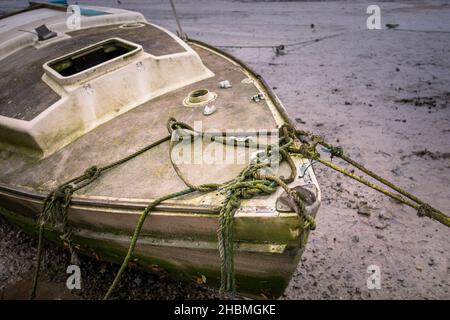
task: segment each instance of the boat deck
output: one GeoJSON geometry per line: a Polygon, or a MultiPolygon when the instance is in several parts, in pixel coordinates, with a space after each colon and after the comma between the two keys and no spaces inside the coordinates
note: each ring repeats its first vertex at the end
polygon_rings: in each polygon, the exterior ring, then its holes
{"type": "MultiPolygon", "coordinates": [[[[193,45],[194,50],[199,54],[205,66],[213,72],[215,76],[171,92],[149,101],[115,118],[91,131],[45,159],[37,160],[3,150],[0,153],[0,183],[45,193],[63,182],[83,173],[86,168],[95,165],[101,166],[123,157],[167,135],[166,123],[169,117],[191,124],[197,121],[202,121],[203,130],[223,130],[227,129],[248,130],[276,129],[277,125],[273,115],[266,101],[254,102],[249,98],[260,92],[253,82],[241,82],[248,77],[241,67],[206,49],[193,45]],[[187,107],[182,104],[183,99],[192,91],[204,87],[219,94],[214,104],[217,108],[216,112],[209,116],[203,116],[203,107],[187,107]],[[234,87],[228,89],[219,89],[219,81],[228,79],[234,87]]],[[[101,197],[140,199],[150,199],[185,188],[184,184],[177,176],[169,161],[168,152],[169,144],[167,142],[120,166],[104,173],[101,178],[88,187],[77,192],[78,195],[101,197]]],[[[191,165],[181,165],[181,168],[194,183],[219,182],[235,177],[245,165],[240,164],[208,165],[191,165]]],[[[40,79],[30,85],[29,93],[45,85],[40,79]]],[[[17,94],[17,99],[36,101],[32,94],[17,94]]],[[[28,72],[37,80],[42,71],[28,72]]],[[[164,54],[162,50],[153,45],[155,53],[164,54]]],[[[80,39],[79,47],[85,46],[87,42],[80,39]]],[[[169,46],[167,53],[177,49],[169,46]]],[[[52,98],[53,93],[46,96],[47,100],[52,98]]],[[[126,41],[131,39],[121,35],[126,41]]]]}

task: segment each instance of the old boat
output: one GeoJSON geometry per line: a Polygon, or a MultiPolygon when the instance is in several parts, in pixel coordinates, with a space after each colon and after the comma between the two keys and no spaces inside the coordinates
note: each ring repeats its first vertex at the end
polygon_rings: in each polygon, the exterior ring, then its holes
{"type": "MultiPolygon", "coordinates": [[[[200,122],[203,130],[270,131],[290,122],[282,104],[260,76],[230,55],[202,42],[181,38],[147,21],[141,14],[124,10],[93,7],[81,8],[79,26],[75,29],[68,24],[66,7],[52,4],[33,4],[28,8],[0,19],[0,213],[7,220],[34,235],[37,231],[36,220],[47,194],[57,186],[81,174],[92,165],[102,165],[121,158],[167,135],[166,122],[170,116],[189,124],[200,122]]],[[[169,143],[165,142],[101,175],[95,182],[75,192],[70,203],[68,218],[74,228],[73,241],[80,252],[108,261],[121,262],[130,243],[130,237],[144,208],[155,198],[185,188],[183,181],[176,174],[169,158],[169,143]]],[[[145,220],[133,258],[134,264],[148,271],[160,271],[182,280],[199,282],[214,287],[220,286],[220,259],[217,240],[218,216],[224,195],[219,192],[197,192],[161,203],[145,220]]],[[[308,231],[302,230],[296,211],[283,200],[283,190],[279,187],[275,193],[244,200],[234,217],[234,261],[237,291],[244,296],[274,298],[282,294],[298,264],[307,241],[308,231]]],[[[235,177],[247,164],[237,161],[233,163],[183,163],[179,168],[194,183],[222,182],[235,177]]],[[[318,211],[321,194],[309,160],[293,157],[298,173],[288,186],[309,190],[311,195],[307,208],[313,217],[318,211]]],[[[59,229],[48,226],[44,234],[47,239],[62,244],[59,229]]],[[[246,157],[252,148],[243,148],[246,157]]],[[[232,138],[238,140],[243,138],[237,134],[232,138]]]]}

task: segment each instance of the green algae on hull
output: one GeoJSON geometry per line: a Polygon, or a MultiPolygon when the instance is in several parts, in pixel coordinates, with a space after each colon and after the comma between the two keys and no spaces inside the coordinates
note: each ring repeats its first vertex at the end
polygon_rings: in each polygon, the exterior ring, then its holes
{"type": "MultiPolygon", "coordinates": [[[[168,274],[173,278],[183,281],[192,282],[205,285],[216,288],[220,287],[220,268],[212,268],[209,266],[200,267],[191,265],[187,263],[180,264],[176,261],[171,261],[167,259],[161,259],[154,256],[143,254],[141,250],[132,256],[133,265],[147,272],[160,273],[168,274]]],[[[256,268],[255,272],[236,272],[237,291],[242,295],[253,298],[276,298],[282,295],[289,282],[291,275],[285,272],[272,273],[268,274],[259,272],[256,268]]],[[[114,242],[88,238],[75,233],[73,237],[73,242],[77,250],[82,254],[106,261],[121,264],[127,251],[127,247],[121,246],[114,242]]],[[[38,233],[38,228],[34,220],[15,213],[0,207],[0,214],[8,221],[12,224],[17,226],[27,233],[36,236],[38,233]]],[[[63,246],[59,231],[47,225],[44,231],[44,237],[48,240],[58,245],[63,246]]],[[[294,266],[300,257],[292,257],[294,266]]]]}

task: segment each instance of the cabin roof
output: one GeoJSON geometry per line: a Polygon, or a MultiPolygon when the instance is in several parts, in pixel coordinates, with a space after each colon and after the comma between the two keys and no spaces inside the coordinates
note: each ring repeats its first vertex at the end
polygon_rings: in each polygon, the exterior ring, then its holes
{"type": "Polygon", "coordinates": [[[58,100],[60,96],[45,83],[41,79],[44,72],[42,66],[48,61],[78,50],[106,39],[117,37],[142,45],[144,51],[155,56],[160,56],[184,52],[185,50],[181,45],[165,32],[154,26],[146,24],[138,30],[133,28],[128,29],[122,28],[120,23],[114,25],[95,27],[68,32],[69,38],[62,40],[39,49],[33,46],[23,48],[0,61],[0,70],[2,70],[2,77],[0,77],[0,115],[21,120],[31,120],[58,100]]]}
{"type": "Polygon", "coordinates": [[[168,31],[147,22],[141,14],[123,10],[100,8],[105,14],[82,16],[79,24],[74,26],[66,21],[71,16],[60,10],[42,8],[3,18],[0,29],[0,63],[1,76],[0,81],[0,144],[8,148],[34,154],[40,157],[46,157],[89,131],[148,100],[187,85],[214,75],[205,67],[197,54],[183,41],[168,31]],[[37,28],[49,31],[50,37],[36,35],[37,28]]]}

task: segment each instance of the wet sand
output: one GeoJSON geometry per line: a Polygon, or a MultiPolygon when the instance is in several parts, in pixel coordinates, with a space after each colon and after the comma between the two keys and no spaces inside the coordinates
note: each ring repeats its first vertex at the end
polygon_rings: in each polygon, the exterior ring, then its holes
{"type": "MultiPolygon", "coordinates": [[[[341,145],[347,154],[445,212],[450,212],[450,21],[450,6],[437,1],[417,2],[381,2],[382,24],[399,23],[397,30],[366,30],[367,2],[283,2],[197,1],[177,1],[177,9],[185,32],[190,36],[218,46],[268,46],[268,48],[224,48],[246,62],[268,81],[300,127],[324,136],[329,142],[341,145]],[[307,43],[286,47],[283,55],[277,55],[270,46],[307,41],[307,43]]],[[[314,168],[323,192],[323,203],[317,219],[317,229],[311,233],[306,252],[283,298],[288,299],[450,299],[450,245],[448,228],[426,218],[419,218],[414,210],[394,202],[316,163],[314,168]],[[369,290],[366,285],[369,265],[378,265],[381,271],[381,290],[369,290]]],[[[18,298],[28,290],[22,290],[31,272],[37,242],[1,220],[0,227],[0,296],[18,298]]],[[[116,297],[128,299],[214,298],[218,292],[129,269],[116,297]]],[[[82,291],[73,293],[82,298],[101,298],[118,267],[83,257],[82,273],[83,279],[82,291]]],[[[175,25],[168,1],[123,1],[120,5],[115,1],[89,1],[94,4],[140,11],[151,21],[175,32],[175,25]]],[[[63,285],[66,278],[65,267],[69,259],[61,250],[48,245],[44,277],[51,287],[55,282],[61,284],[56,294],[47,293],[44,298],[68,297],[63,285]]],[[[3,1],[0,5],[0,11],[8,10],[22,2],[3,1]]]]}

